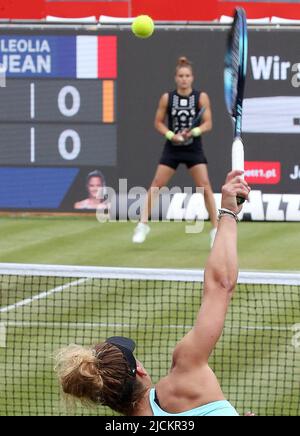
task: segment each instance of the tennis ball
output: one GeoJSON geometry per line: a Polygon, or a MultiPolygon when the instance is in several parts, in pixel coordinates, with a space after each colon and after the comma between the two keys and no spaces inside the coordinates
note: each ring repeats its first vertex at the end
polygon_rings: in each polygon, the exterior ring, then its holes
{"type": "Polygon", "coordinates": [[[154,23],[152,19],[152,18],[147,15],[141,15],[137,17],[133,20],[132,26],[132,30],[135,35],[136,36],[140,38],[147,38],[151,36],[154,30],[154,23]]]}

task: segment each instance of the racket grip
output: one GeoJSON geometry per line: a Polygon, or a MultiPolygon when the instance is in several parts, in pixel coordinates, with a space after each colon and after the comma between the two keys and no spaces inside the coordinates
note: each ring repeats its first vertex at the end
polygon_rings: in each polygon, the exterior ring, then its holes
{"type": "MultiPolygon", "coordinates": [[[[239,138],[235,138],[233,143],[232,146],[232,170],[237,170],[244,171],[244,148],[242,140],[239,138]]],[[[245,199],[244,197],[238,196],[237,197],[237,204],[239,205],[243,203],[244,203],[245,199]]],[[[240,177],[244,178],[244,174],[240,177]]]]}
{"type": "Polygon", "coordinates": [[[245,202],[245,198],[240,196],[238,196],[236,197],[237,201],[237,204],[238,206],[244,203],[245,202]]]}
{"type": "Polygon", "coordinates": [[[240,138],[236,138],[233,143],[232,146],[232,170],[237,170],[244,171],[244,148],[242,140],[240,138]]]}

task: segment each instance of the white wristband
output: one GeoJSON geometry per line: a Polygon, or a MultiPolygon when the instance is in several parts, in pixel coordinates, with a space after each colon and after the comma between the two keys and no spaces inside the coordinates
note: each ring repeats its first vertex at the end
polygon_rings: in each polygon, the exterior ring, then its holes
{"type": "Polygon", "coordinates": [[[201,136],[202,132],[200,127],[196,127],[191,130],[192,134],[193,137],[197,137],[201,136]]]}
{"type": "Polygon", "coordinates": [[[170,130],[168,131],[167,131],[165,135],[166,139],[168,139],[169,141],[173,141],[172,140],[175,135],[176,134],[172,131],[170,130]]]}

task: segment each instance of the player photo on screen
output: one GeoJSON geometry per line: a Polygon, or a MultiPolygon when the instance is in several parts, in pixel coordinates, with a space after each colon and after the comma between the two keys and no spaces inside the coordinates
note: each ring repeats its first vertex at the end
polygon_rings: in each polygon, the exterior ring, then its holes
{"type": "Polygon", "coordinates": [[[86,179],[86,185],[87,197],[79,201],[74,204],[74,209],[79,210],[97,210],[101,209],[105,210],[109,209],[109,203],[107,202],[106,189],[106,184],[104,176],[101,171],[96,169],[88,173],[86,179]]]}

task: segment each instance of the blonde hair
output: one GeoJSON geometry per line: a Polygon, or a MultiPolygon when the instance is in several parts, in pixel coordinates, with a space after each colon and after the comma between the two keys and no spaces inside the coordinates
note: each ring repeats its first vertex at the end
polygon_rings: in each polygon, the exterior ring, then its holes
{"type": "Polygon", "coordinates": [[[55,369],[63,391],[65,399],[68,403],[73,403],[76,398],[85,406],[98,405],[105,405],[122,414],[126,415],[130,415],[147,390],[144,387],[136,378],[130,375],[128,363],[120,350],[112,344],[107,343],[103,343],[91,348],[87,348],[76,345],[71,345],[58,351],[55,357],[55,369]]]}
{"type": "Polygon", "coordinates": [[[187,57],[182,56],[178,58],[176,68],[176,75],[180,69],[183,68],[189,68],[193,74],[193,70],[192,63],[187,57]]]}

